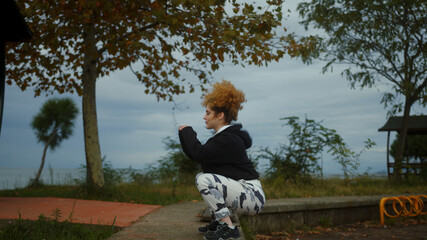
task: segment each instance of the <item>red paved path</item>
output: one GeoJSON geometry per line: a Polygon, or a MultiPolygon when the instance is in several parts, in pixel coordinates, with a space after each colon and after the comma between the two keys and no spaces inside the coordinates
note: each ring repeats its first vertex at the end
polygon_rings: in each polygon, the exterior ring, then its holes
{"type": "Polygon", "coordinates": [[[130,225],[141,217],[161,207],[158,205],[152,205],[125,203],[98,201],[49,197],[43,198],[31,198],[9,197],[0,197],[0,219],[17,219],[21,213],[21,219],[37,220],[39,215],[42,214],[47,217],[52,217],[53,210],[58,209],[62,212],[60,220],[64,221],[68,220],[75,223],[97,224],[106,225],[112,225],[116,216],[114,226],[125,227],[130,225]]]}

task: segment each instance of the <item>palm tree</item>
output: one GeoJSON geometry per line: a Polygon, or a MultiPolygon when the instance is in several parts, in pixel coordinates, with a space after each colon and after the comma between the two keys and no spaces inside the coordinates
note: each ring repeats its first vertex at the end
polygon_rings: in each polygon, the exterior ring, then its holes
{"type": "Polygon", "coordinates": [[[74,121],[79,112],[77,106],[71,98],[65,98],[63,99],[53,98],[46,101],[41,108],[39,113],[33,117],[31,125],[36,135],[38,142],[43,142],[45,145],[41,161],[41,165],[35,178],[32,182],[30,186],[37,187],[39,183],[39,179],[45,162],[46,153],[49,146],[52,151],[61,145],[62,140],[69,138],[73,134],[74,121]]]}

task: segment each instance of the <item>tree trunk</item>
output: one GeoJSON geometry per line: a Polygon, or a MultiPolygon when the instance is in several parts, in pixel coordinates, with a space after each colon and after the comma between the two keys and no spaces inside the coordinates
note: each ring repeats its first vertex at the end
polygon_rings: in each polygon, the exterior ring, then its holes
{"type": "Polygon", "coordinates": [[[89,188],[94,188],[99,189],[104,187],[104,178],[102,166],[100,146],[98,132],[97,118],[96,101],[96,88],[97,66],[97,51],[95,37],[95,26],[91,23],[85,23],[84,28],[84,60],[82,80],[83,82],[83,91],[82,102],[83,114],[84,136],[86,160],[87,175],[86,182],[89,188]]]}
{"type": "Polygon", "coordinates": [[[33,187],[37,187],[39,184],[39,179],[40,177],[44,166],[46,154],[48,148],[50,144],[56,135],[56,134],[55,130],[50,136],[49,139],[45,144],[41,161],[41,165],[40,166],[37,174],[34,180],[32,181],[31,186],[33,187]]]}
{"type": "Polygon", "coordinates": [[[393,180],[397,182],[401,182],[401,174],[405,148],[405,142],[407,137],[407,133],[410,114],[410,110],[412,105],[412,102],[408,96],[405,99],[405,104],[403,117],[401,129],[399,133],[398,141],[397,145],[395,163],[393,173],[393,180]]]}
{"type": "Polygon", "coordinates": [[[5,42],[2,38],[2,40],[0,40],[0,136],[1,134],[2,120],[3,116],[3,112],[5,88],[5,42]]]}

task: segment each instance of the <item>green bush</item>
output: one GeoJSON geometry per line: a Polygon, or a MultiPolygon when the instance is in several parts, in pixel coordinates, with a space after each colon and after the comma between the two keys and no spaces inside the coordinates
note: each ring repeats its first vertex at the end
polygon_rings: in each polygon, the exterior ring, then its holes
{"type": "Polygon", "coordinates": [[[133,175],[135,181],[137,179],[140,181],[153,181],[157,183],[166,183],[171,182],[176,183],[187,184],[185,183],[193,184],[195,175],[199,172],[201,172],[201,168],[199,163],[194,161],[187,157],[183,151],[179,142],[175,140],[170,137],[166,137],[163,141],[165,148],[167,152],[166,156],[162,157],[155,165],[150,165],[144,174],[133,175]]]}
{"type": "Polygon", "coordinates": [[[289,144],[283,144],[273,152],[267,147],[261,148],[256,159],[265,159],[269,161],[269,167],[267,170],[267,179],[274,179],[279,177],[287,181],[292,181],[296,183],[307,183],[311,181],[312,176],[320,173],[321,169],[319,162],[322,156],[323,152],[330,154],[336,162],[340,165],[344,175],[348,178],[356,176],[359,165],[359,159],[362,152],[376,144],[368,139],[365,143],[364,149],[358,153],[351,151],[340,135],[333,129],[329,129],[321,125],[321,123],[306,118],[304,121],[300,121],[299,118],[294,116],[280,119],[287,121],[286,125],[290,126],[292,130],[289,135],[289,144]]]}
{"type": "MultiPolygon", "coordinates": [[[[113,168],[113,166],[111,162],[110,161],[106,161],[106,156],[104,156],[101,161],[102,161],[104,178],[106,188],[107,187],[112,186],[116,186],[123,183],[127,182],[131,182],[133,180],[133,176],[140,174],[141,170],[134,169],[130,167],[125,169],[121,169],[113,168]]],[[[86,171],[86,165],[82,164],[80,168],[81,175],[85,175],[86,171]]],[[[79,184],[84,186],[87,182],[83,179],[75,179],[75,181],[79,184]]]]}

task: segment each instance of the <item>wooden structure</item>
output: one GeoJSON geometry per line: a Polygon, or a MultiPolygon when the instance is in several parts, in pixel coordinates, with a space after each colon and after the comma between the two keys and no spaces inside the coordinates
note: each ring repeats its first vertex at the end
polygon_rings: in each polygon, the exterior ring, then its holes
{"type": "MultiPolygon", "coordinates": [[[[402,125],[403,117],[390,117],[383,127],[382,127],[377,131],[388,131],[387,140],[387,171],[389,179],[393,173],[391,170],[395,171],[394,170],[395,163],[390,161],[390,132],[393,131],[400,132],[402,125]]],[[[419,116],[410,116],[408,126],[407,135],[427,135],[427,116],[423,115],[419,116]]],[[[406,172],[402,172],[402,174],[407,176],[410,170],[418,169],[421,171],[423,167],[427,167],[427,163],[425,163],[421,160],[420,162],[414,162],[410,163],[409,158],[407,152],[404,155],[404,160],[403,164],[402,169],[406,169],[406,172]]],[[[406,141],[406,149],[408,149],[407,140],[406,141]]]]}
{"type": "Polygon", "coordinates": [[[32,38],[32,34],[19,10],[19,9],[14,0],[0,0],[1,17],[2,16],[0,40],[0,134],[2,124],[3,112],[5,89],[5,46],[6,42],[17,42],[28,41],[32,38]]]}

